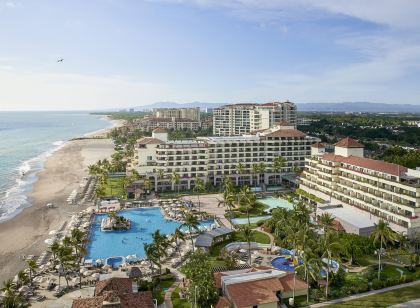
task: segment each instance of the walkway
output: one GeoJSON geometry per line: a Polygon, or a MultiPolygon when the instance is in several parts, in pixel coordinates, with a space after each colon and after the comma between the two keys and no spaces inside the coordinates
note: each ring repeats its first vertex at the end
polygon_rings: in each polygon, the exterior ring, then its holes
{"type": "MultiPolygon", "coordinates": [[[[347,297],[329,301],[321,303],[311,305],[308,307],[313,307],[313,308],[326,306],[339,303],[357,299],[365,297],[371,295],[382,293],[389,291],[395,290],[410,286],[419,285],[420,281],[415,281],[413,282],[407,283],[377,290],[375,290],[368,292],[347,297]]],[[[401,306],[404,307],[406,306],[401,306]]]]}
{"type": "Polygon", "coordinates": [[[184,277],[184,275],[175,269],[174,268],[170,268],[171,272],[176,278],[175,282],[172,285],[166,292],[164,298],[164,303],[158,307],[165,308],[173,308],[172,302],[171,299],[172,293],[178,286],[184,277]]]}
{"type": "Polygon", "coordinates": [[[270,245],[272,248],[275,244],[274,245],[275,240],[274,236],[270,233],[269,233],[265,231],[261,229],[263,228],[257,227],[259,228],[254,228],[253,230],[266,234],[270,239],[270,245]]]}
{"type": "Polygon", "coordinates": [[[391,308],[413,308],[420,307],[420,299],[414,299],[416,300],[407,301],[409,302],[402,303],[388,307],[391,308]]]}

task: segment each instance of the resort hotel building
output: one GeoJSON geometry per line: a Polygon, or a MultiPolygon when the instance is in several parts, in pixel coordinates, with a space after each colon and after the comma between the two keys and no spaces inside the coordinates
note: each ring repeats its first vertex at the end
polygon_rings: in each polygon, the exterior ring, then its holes
{"type": "Polygon", "coordinates": [[[296,113],[297,109],[295,104],[288,101],[284,102],[271,102],[263,104],[233,104],[220,107],[213,110],[213,134],[217,136],[240,136],[258,130],[267,129],[286,121],[289,125],[296,126],[297,117],[296,113]]]}
{"type": "Polygon", "coordinates": [[[264,190],[269,186],[275,186],[280,179],[279,174],[290,173],[296,167],[303,168],[305,159],[311,155],[310,145],[320,140],[295,129],[294,126],[279,126],[240,136],[198,137],[192,140],[168,140],[168,135],[166,131],[160,128],[154,130],[151,137],[142,138],[137,143],[135,157],[128,166],[128,172],[134,169],[141,175],[148,177],[153,184],[156,191],[169,190],[174,189],[174,185],[171,181],[171,176],[175,171],[180,177],[180,182],[177,186],[181,189],[190,189],[194,187],[194,179],[199,178],[216,186],[221,185],[225,176],[231,177],[234,184],[239,185],[245,184],[258,187],[264,190]],[[274,168],[274,159],[280,156],[285,159],[285,164],[279,171],[274,168]],[[237,170],[240,163],[243,170],[237,170]]]}
{"type": "Polygon", "coordinates": [[[192,130],[196,130],[200,129],[201,125],[200,114],[200,108],[154,108],[152,116],[147,116],[137,121],[137,125],[139,129],[149,132],[156,128],[161,128],[177,130],[181,130],[185,129],[192,130]]]}
{"type": "Polygon", "coordinates": [[[364,146],[352,138],[345,138],[335,144],[334,153],[326,153],[324,144],[317,143],[311,146],[311,156],[306,158],[305,169],[300,179],[300,188],[308,193],[324,200],[324,204],[318,203],[317,215],[323,212],[330,212],[342,226],[346,232],[367,235],[371,233],[375,223],[382,219],[388,222],[394,231],[402,232],[410,236],[416,232],[420,231],[420,170],[409,169],[403,166],[378,160],[364,158],[364,146]]]}

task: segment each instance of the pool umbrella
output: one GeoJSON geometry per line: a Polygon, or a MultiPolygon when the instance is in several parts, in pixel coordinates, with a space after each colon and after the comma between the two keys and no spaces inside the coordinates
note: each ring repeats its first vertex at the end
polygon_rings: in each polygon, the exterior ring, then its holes
{"type": "Polygon", "coordinates": [[[25,293],[23,292],[28,292],[30,290],[28,286],[22,286],[17,290],[20,292],[25,293]]]}
{"type": "Polygon", "coordinates": [[[99,280],[100,274],[99,273],[95,273],[91,275],[91,277],[97,280],[98,278],[99,280]]]}

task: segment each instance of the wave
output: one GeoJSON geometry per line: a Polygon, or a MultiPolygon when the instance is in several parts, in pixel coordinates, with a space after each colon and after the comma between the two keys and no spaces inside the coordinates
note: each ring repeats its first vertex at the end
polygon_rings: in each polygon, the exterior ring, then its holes
{"type": "Polygon", "coordinates": [[[19,214],[22,210],[31,206],[31,203],[29,202],[28,195],[32,190],[33,185],[37,179],[37,173],[43,169],[46,158],[50,156],[55,152],[65,146],[66,142],[61,140],[53,142],[54,148],[50,149],[35,157],[22,162],[13,175],[15,178],[15,185],[6,191],[4,197],[0,199],[0,223],[7,221],[19,214]]]}

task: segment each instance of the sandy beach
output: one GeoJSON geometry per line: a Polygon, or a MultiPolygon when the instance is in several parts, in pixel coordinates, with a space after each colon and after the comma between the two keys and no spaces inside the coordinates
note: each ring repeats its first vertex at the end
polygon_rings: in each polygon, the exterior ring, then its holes
{"type": "MultiPolygon", "coordinates": [[[[83,207],[66,204],[66,200],[73,189],[77,188],[83,177],[88,175],[87,166],[101,159],[110,157],[114,150],[113,142],[108,139],[82,139],[69,141],[60,149],[46,159],[43,170],[37,174],[38,178],[29,196],[32,206],[24,210],[14,218],[0,225],[0,282],[12,277],[20,270],[26,268],[26,263],[19,258],[23,255],[39,255],[47,248],[43,241],[49,237],[49,232],[60,228],[64,222],[69,219],[73,212],[79,212],[83,207]],[[56,208],[48,208],[44,205],[50,202],[54,204],[56,208]]],[[[103,130],[93,135],[104,134],[103,130]]]]}

